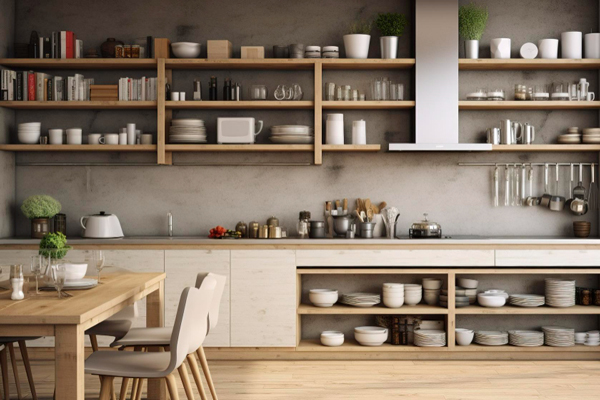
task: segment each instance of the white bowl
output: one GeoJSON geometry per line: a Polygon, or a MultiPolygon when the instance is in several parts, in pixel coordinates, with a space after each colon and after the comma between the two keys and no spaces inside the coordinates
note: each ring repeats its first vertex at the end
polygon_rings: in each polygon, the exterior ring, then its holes
{"type": "Polygon", "coordinates": [[[473,330],[457,328],[456,330],[455,328],[455,333],[456,343],[461,346],[467,346],[471,344],[473,340],[474,336],[474,332],[473,330]]]}
{"type": "Polygon", "coordinates": [[[489,289],[491,290],[486,290],[485,289],[484,294],[490,294],[499,295],[505,297],[505,299],[508,299],[509,297],[508,293],[505,292],[507,291],[500,289],[489,289]]]}
{"type": "Polygon", "coordinates": [[[383,286],[385,288],[391,288],[395,289],[396,288],[404,288],[404,284],[402,283],[384,283],[383,286]]]}
{"type": "Polygon", "coordinates": [[[421,302],[422,298],[423,297],[419,294],[418,296],[406,295],[405,296],[405,304],[409,306],[413,306],[418,304],[421,302]]]}
{"type": "Polygon", "coordinates": [[[341,346],[344,342],[344,333],[337,331],[325,331],[321,333],[320,340],[321,344],[327,346],[332,347],[341,346]]]}
{"type": "Polygon", "coordinates": [[[65,277],[66,281],[79,280],[83,279],[86,275],[88,264],[75,264],[69,263],[65,265],[65,277]]]}
{"type": "Polygon", "coordinates": [[[338,300],[338,294],[337,290],[325,289],[311,289],[309,292],[309,299],[314,306],[321,307],[332,307],[338,300]]]}
{"type": "Polygon", "coordinates": [[[201,44],[192,42],[177,42],[171,44],[171,48],[174,55],[178,58],[196,58],[200,55],[201,49],[201,44]]]}
{"type": "Polygon", "coordinates": [[[39,141],[41,134],[39,130],[35,131],[19,131],[18,134],[18,139],[20,143],[25,144],[35,144],[39,143],[39,141]]]}
{"type": "Polygon", "coordinates": [[[441,279],[429,278],[423,278],[422,283],[422,284],[423,289],[434,289],[436,290],[441,288],[442,286],[442,281],[441,279]]]}
{"type": "Polygon", "coordinates": [[[473,279],[463,278],[458,278],[457,280],[457,284],[461,287],[467,289],[476,289],[478,286],[478,281],[473,279]]]}
{"type": "Polygon", "coordinates": [[[354,332],[354,336],[356,341],[360,344],[366,346],[379,346],[383,344],[388,338],[388,329],[384,328],[376,327],[357,327],[354,332]]]}
{"type": "Polygon", "coordinates": [[[487,307],[491,307],[495,308],[504,306],[506,302],[506,298],[500,294],[479,293],[477,297],[478,302],[480,306],[487,307]]]}
{"type": "Polygon", "coordinates": [[[426,304],[431,305],[435,305],[439,302],[440,296],[438,295],[427,295],[427,293],[424,297],[424,300],[426,304]]]}
{"type": "Polygon", "coordinates": [[[404,297],[393,298],[387,297],[384,294],[383,301],[383,302],[386,307],[393,308],[399,308],[403,306],[404,304],[404,297]]]}
{"type": "Polygon", "coordinates": [[[383,292],[404,292],[405,288],[401,286],[393,287],[388,287],[384,286],[383,288],[383,292]]]}

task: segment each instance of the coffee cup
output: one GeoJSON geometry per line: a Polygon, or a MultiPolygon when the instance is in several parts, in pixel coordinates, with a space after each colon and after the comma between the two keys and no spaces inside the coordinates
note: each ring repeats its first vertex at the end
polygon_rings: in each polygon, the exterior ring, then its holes
{"type": "Polygon", "coordinates": [[[127,134],[126,132],[122,132],[118,134],[119,140],[119,145],[127,145],[127,134]]]}
{"type": "Polygon", "coordinates": [[[104,144],[109,145],[118,145],[119,143],[119,134],[115,133],[108,133],[104,135],[104,144]]]}
{"type": "Polygon", "coordinates": [[[63,143],[63,129],[49,129],[48,134],[49,139],[49,143],[52,145],[62,145],[63,143]]]}
{"type": "Polygon", "coordinates": [[[104,144],[104,138],[102,138],[102,134],[98,133],[91,133],[93,134],[88,134],[88,144],[93,145],[104,144]]]}
{"type": "Polygon", "coordinates": [[[171,95],[171,101],[178,101],[180,100],[180,96],[179,92],[172,92],[171,95]]]}
{"type": "Polygon", "coordinates": [[[593,92],[588,92],[587,95],[587,101],[594,101],[595,99],[595,93],[593,92]]]}
{"type": "Polygon", "coordinates": [[[72,128],[66,130],[67,138],[67,144],[74,145],[81,145],[82,143],[82,129],[80,128],[72,128]]]}
{"type": "Polygon", "coordinates": [[[151,134],[142,134],[141,137],[141,144],[144,145],[151,145],[153,142],[153,135],[151,134]]]}

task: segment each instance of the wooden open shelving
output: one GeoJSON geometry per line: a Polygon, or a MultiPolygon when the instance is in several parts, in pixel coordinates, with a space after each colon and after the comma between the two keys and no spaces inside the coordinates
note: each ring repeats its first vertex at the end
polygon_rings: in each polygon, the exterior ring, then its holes
{"type": "Polygon", "coordinates": [[[377,152],[381,150],[381,145],[379,144],[354,145],[348,144],[350,145],[329,145],[326,144],[322,145],[322,152],[377,152]]]}
{"type": "Polygon", "coordinates": [[[0,145],[0,150],[19,152],[46,152],[50,151],[57,152],[126,152],[156,152],[157,148],[157,145],[91,145],[87,144],[77,145],[43,145],[35,144],[31,145],[15,144],[7,144],[3,145],[0,145]]]}
{"type": "Polygon", "coordinates": [[[538,145],[535,144],[531,145],[492,145],[492,151],[497,152],[600,152],[600,144],[573,144],[575,145],[567,144],[542,144],[538,145]]]}
{"type": "Polygon", "coordinates": [[[314,101],[255,101],[166,101],[166,109],[198,109],[202,110],[215,109],[222,110],[235,109],[258,110],[278,110],[276,109],[289,110],[293,109],[302,110],[310,110],[314,108],[314,101]]]}
{"type": "Polygon", "coordinates": [[[327,110],[388,110],[407,109],[411,109],[415,107],[415,101],[322,101],[322,109],[327,110]]]}
{"type": "Polygon", "coordinates": [[[166,59],[165,68],[170,69],[210,69],[214,70],[227,69],[258,69],[291,70],[313,70],[316,64],[322,66],[322,69],[359,70],[400,69],[412,69],[415,65],[415,59],[166,59]]]}
{"type": "Polygon", "coordinates": [[[462,110],[596,110],[600,109],[600,101],[459,101],[459,109],[462,110]]]}
{"type": "Polygon", "coordinates": [[[318,307],[308,304],[300,304],[298,308],[298,314],[305,315],[386,315],[384,314],[393,315],[401,314],[414,315],[443,315],[448,314],[448,309],[438,306],[432,306],[424,304],[420,304],[413,306],[403,306],[400,308],[395,309],[386,307],[382,305],[366,308],[354,307],[341,304],[336,304],[331,307],[318,307]]]}
{"type": "Polygon", "coordinates": [[[344,344],[337,347],[330,347],[322,345],[319,340],[301,340],[296,348],[296,351],[336,352],[407,352],[433,352],[448,351],[449,347],[421,347],[410,345],[392,345],[386,343],[380,346],[363,346],[354,340],[352,339],[345,339],[344,344]]]}
{"type": "Polygon", "coordinates": [[[167,144],[165,148],[167,152],[312,152],[315,147],[311,144],[304,145],[300,144],[287,145],[269,144],[167,144]]]}
{"type": "Polygon", "coordinates": [[[534,307],[520,307],[508,305],[497,308],[484,307],[476,305],[472,305],[466,307],[456,308],[454,312],[461,315],[600,315],[600,306],[583,306],[577,305],[572,307],[558,308],[546,306],[534,307]]]}
{"type": "Polygon", "coordinates": [[[0,61],[1,66],[12,68],[45,69],[71,70],[76,69],[94,69],[98,70],[107,69],[156,69],[157,63],[157,59],[111,58],[113,59],[100,58],[64,59],[42,59],[16,58],[12,59],[3,57],[0,61]]]}
{"type": "Polygon", "coordinates": [[[117,110],[121,109],[126,110],[148,110],[152,109],[156,110],[157,106],[157,101],[0,101],[0,107],[22,110],[110,110],[117,110]]]}
{"type": "Polygon", "coordinates": [[[600,69],[600,59],[459,59],[459,70],[469,71],[478,70],[589,70],[600,69]]]}

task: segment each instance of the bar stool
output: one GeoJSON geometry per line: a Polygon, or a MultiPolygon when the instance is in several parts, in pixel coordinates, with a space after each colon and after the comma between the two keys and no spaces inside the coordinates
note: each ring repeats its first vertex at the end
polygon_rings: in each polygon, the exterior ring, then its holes
{"type": "MultiPolygon", "coordinates": [[[[95,352],[85,361],[86,373],[102,376],[100,400],[110,400],[113,382],[115,377],[121,377],[128,382],[131,378],[146,379],[165,379],[172,400],[179,400],[174,371],[178,370],[188,399],[194,399],[188,374],[184,362],[186,358],[200,347],[205,339],[208,326],[207,318],[211,300],[217,283],[215,278],[208,276],[204,280],[200,288],[185,288],[181,295],[174,326],[169,342],[169,352],[132,352],[128,351],[110,352],[95,352]]],[[[125,400],[126,392],[122,390],[120,396],[121,400],[125,400]]]]}
{"type": "Polygon", "coordinates": [[[14,343],[18,343],[26,373],[32,397],[33,400],[37,400],[37,396],[27,349],[26,344],[26,340],[33,340],[38,338],[36,337],[0,337],[0,361],[3,385],[4,400],[9,400],[8,364],[7,352],[10,353],[11,363],[17,391],[18,398],[21,399],[22,395],[14,347],[14,343]]]}

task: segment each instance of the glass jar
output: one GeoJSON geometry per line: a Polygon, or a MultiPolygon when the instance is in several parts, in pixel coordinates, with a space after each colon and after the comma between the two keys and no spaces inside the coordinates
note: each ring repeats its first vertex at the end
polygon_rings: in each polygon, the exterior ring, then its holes
{"type": "Polygon", "coordinates": [[[116,45],[115,48],[115,58],[124,58],[124,46],[122,45],[116,45]]]}
{"type": "Polygon", "coordinates": [[[515,100],[517,100],[522,101],[527,100],[527,87],[526,85],[516,84],[515,87],[515,91],[514,96],[515,100]]]}
{"type": "Polygon", "coordinates": [[[138,45],[132,45],[131,48],[131,58],[140,58],[140,46],[138,45]]]}
{"type": "Polygon", "coordinates": [[[250,88],[250,99],[253,100],[267,100],[268,94],[268,90],[266,86],[264,85],[252,85],[250,88]]]}
{"type": "Polygon", "coordinates": [[[350,101],[351,99],[351,86],[349,85],[344,85],[343,88],[343,100],[346,101],[350,101]]]}
{"type": "Polygon", "coordinates": [[[131,58],[132,56],[132,49],[131,45],[124,45],[124,58],[131,58]]]}
{"type": "Polygon", "coordinates": [[[487,100],[494,101],[501,101],[505,100],[505,97],[504,90],[502,89],[495,88],[493,89],[488,90],[487,95],[487,100]]]}
{"type": "Polygon", "coordinates": [[[470,101],[480,101],[487,100],[487,89],[483,88],[479,88],[471,92],[466,94],[466,99],[470,101]]]}
{"type": "Polygon", "coordinates": [[[308,238],[309,238],[311,213],[308,211],[301,211],[299,214],[299,220],[297,224],[297,231],[299,238],[303,239],[308,238]]]}

